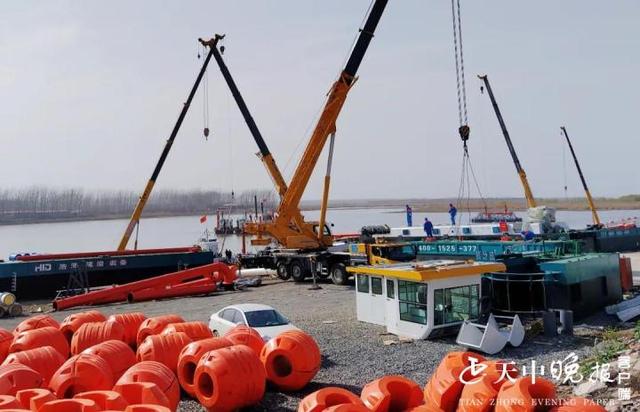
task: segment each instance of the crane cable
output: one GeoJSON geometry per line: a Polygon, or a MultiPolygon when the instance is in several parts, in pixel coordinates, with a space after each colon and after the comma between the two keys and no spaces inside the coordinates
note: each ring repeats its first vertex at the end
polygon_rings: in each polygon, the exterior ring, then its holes
{"type": "MultiPolygon", "coordinates": [[[[466,200],[465,204],[469,217],[471,213],[471,182],[473,181],[475,187],[483,203],[485,210],[487,210],[487,205],[478,183],[471,161],[467,144],[470,134],[470,128],[468,125],[468,116],[464,67],[461,14],[460,7],[460,0],[451,0],[452,21],[455,61],[459,127],[458,131],[463,144],[463,150],[462,169],[457,201],[456,206],[462,205],[463,200],[466,200]]],[[[460,226],[461,220],[458,220],[456,226],[460,226]]]]}

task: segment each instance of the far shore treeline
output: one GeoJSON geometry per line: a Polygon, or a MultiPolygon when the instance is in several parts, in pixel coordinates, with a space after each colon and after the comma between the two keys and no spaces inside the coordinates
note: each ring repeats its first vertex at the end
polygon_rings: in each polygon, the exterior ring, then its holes
{"type": "MultiPolygon", "coordinates": [[[[122,218],[130,216],[140,195],[132,191],[88,191],[80,189],[52,189],[41,187],[30,188],[13,190],[0,190],[0,224],[10,224],[99,219],[122,218]]],[[[160,216],[195,215],[214,214],[218,208],[222,208],[228,213],[254,213],[254,197],[256,195],[259,209],[263,203],[266,212],[273,209],[276,200],[273,192],[262,190],[252,190],[236,193],[207,190],[158,190],[153,192],[143,214],[144,217],[160,216]]]]}
{"type": "MultiPolygon", "coordinates": [[[[132,191],[94,191],[79,189],[54,189],[43,187],[31,187],[23,189],[8,189],[0,190],[0,225],[30,223],[127,218],[131,215],[140,194],[132,191]]],[[[200,215],[214,215],[219,208],[227,213],[240,214],[253,214],[255,210],[254,198],[257,198],[259,213],[263,207],[265,213],[270,213],[277,207],[278,197],[274,191],[264,190],[249,190],[235,193],[212,190],[154,190],[142,216],[144,217],[200,215]]],[[[486,209],[495,211],[507,209],[520,212],[527,207],[523,198],[514,198],[462,199],[427,199],[423,198],[401,199],[331,199],[329,207],[333,209],[365,209],[369,208],[392,209],[404,213],[405,205],[410,205],[414,212],[447,212],[449,203],[457,204],[460,210],[480,211],[486,209]]],[[[640,210],[640,195],[627,195],[615,198],[595,198],[597,209],[604,210],[617,209],[640,210]]],[[[579,197],[570,198],[539,198],[538,204],[553,207],[559,210],[589,210],[585,198],[579,197]]],[[[305,200],[301,202],[301,210],[317,210],[320,206],[320,200],[305,200]]]]}

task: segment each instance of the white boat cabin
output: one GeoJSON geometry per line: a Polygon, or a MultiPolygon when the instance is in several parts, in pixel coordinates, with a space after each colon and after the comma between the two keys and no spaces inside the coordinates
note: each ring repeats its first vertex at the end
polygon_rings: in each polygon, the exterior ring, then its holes
{"type": "Polygon", "coordinates": [[[412,262],[385,265],[348,267],[347,270],[356,276],[356,307],[358,320],[386,327],[389,333],[416,339],[424,339],[457,332],[463,321],[478,319],[480,308],[481,284],[480,280],[482,273],[503,272],[506,268],[502,263],[443,260],[412,262]]]}

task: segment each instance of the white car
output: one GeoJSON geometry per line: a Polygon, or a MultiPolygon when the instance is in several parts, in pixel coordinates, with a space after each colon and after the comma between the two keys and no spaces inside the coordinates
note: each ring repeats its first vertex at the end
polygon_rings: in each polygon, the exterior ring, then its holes
{"type": "Polygon", "coordinates": [[[272,307],[267,305],[247,303],[247,304],[230,305],[211,315],[209,323],[209,327],[213,334],[221,336],[234,327],[239,324],[250,326],[260,334],[265,342],[285,331],[292,330],[299,330],[285,317],[272,307]]]}

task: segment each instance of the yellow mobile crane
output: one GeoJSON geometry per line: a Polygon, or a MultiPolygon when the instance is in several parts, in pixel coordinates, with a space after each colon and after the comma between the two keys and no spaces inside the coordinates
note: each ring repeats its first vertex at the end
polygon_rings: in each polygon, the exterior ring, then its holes
{"type": "Polygon", "coordinates": [[[568,145],[576,166],[582,184],[584,189],[588,204],[592,214],[593,223],[595,228],[601,228],[602,226],[599,216],[592,197],[583,174],[579,163],[571,142],[568,135],[565,127],[561,125],[561,130],[566,139],[568,145]]]}
{"type": "Polygon", "coordinates": [[[323,110],[289,185],[286,184],[235,83],[222,59],[222,50],[216,47],[217,40],[223,36],[218,35],[212,40],[202,43],[209,47],[260,150],[259,155],[275,185],[281,198],[279,206],[272,221],[247,222],[244,227],[246,232],[257,237],[251,241],[255,245],[269,245],[273,239],[282,247],[270,254],[280,277],[284,279],[291,277],[298,282],[314,273],[321,277],[331,276],[333,281],[339,285],[347,282],[346,266],[352,263],[350,254],[329,251],[334,242],[329,227],[325,224],[336,126],[335,122],[345,102],[349,91],[356,81],[356,74],[371,40],[388,0],[374,0],[364,25],[359,34],[347,63],[329,93],[323,110]],[[329,148],[327,168],[324,181],[323,195],[319,222],[305,221],[300,211],[299,203],[327,140],[329,140],[329,148]]]}
{"type": "Polygon", "coordinates": [[[504,121],[490,85],[487,75],[479,75],[478,77],[482,80],[486,88],[499,123],[508,148],[512,158],[524,190],[525,197],[528,208],[535,208],[537,204],[532,192],[525,172],[521,165],[510,137],[504,121]]]}

